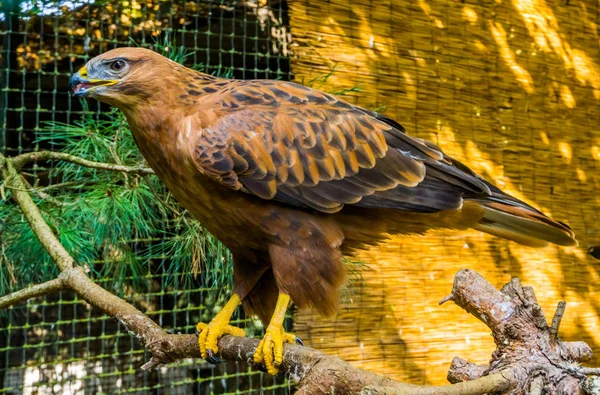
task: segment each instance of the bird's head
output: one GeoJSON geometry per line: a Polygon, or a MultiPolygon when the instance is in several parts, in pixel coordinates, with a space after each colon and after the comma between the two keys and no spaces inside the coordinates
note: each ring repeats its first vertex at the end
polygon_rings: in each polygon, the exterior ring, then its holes
{"type": "Polygon", "coordinates": [[[150,50],[142,48],[118,48],[106,52],[90,60],[76,73],[70,78],[70,92],[77,97],[88,97],[97,99],[122,109],[129,108],[138,104],[146,102],[151,99],[160,97],[164,92],[170,79],[180,79],[179,73],[185,73],[187,69],[173,61],[150,50]]]}

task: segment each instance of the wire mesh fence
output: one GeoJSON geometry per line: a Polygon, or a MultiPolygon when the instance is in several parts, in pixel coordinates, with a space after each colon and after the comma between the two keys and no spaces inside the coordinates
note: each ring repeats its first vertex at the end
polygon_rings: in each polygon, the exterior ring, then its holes
{"type": "MultiPolygon", "coordinates": [[[[172,53],[185,48],[184,62],[210,73],[245,79],[253,78],[290,79],[287,3],[256,1],[94,1],[5,1],[1,3],[0,32],[2,39],[0,73],[0,116],[3,120],[0,135],[0,149],[7,156],[48,148],[56,149],[51,137],[42,141],[38,139],[41,130],[48,132],[48,124],[72,123],[91,112],[97,120],[106,118],[107,107],[91,101],[88,109],[68,94],[68,78],[89,59],[113,47],[140,45],[172,53]]],[[[200,394],[223,393],[286,393],[290,391],[286,377],[273,378],[243,364],[231,363],[213,366],[199,360],[184,360],[174,365],[151,371],[141,371],[140,366],[150,357],[120,323],[91,308],[69,292],[21,304],[0,316],[0,394],[91,393],[188,393],[200,394]]],[[[143,285],[127,270],[94,272],[94,278],[101,286],[115,290],[171,333],[193,333],[196,322],[210,319],[228,296],[227,285],[216,287],[202,276],[185,280],[181,273],[165,270],[169,265],[168,251],[158,251],[147,247],[165,240],[130,240],[128,244],[135,256],[143,248],[153,253],[141,275],[143,285]]],[[[52,171],[54,162],[25,169],[32,184],[49,186],[60,182],[52,171]]],[[[246,327],[249,334],[260,335],[262,328],[238,311],[234,324],[246,327]]],[[[91,266],[100,268],[107,263],[98,258],[91,266]]],[[[6,283],[16,282],[8,270],[6,283]]],[[[9,265],[3,257],[0,264],[9,265]]],[[[165,232],[163,238],[171,237],[165,232]]]]}

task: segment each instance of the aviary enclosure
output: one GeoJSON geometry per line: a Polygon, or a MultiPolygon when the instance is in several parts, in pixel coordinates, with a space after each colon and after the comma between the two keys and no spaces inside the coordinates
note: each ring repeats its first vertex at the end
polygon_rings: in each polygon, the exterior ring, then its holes
{"type": "Polygon", "coordinates": [[[596,1],[492,0],[481,1],[395,0],[371,1],[105,1],[1,0],[0,170],[0,394],[54,394],[139,393],[149,394],[336,393],[561,393],[599,393],[600,337],[600,5],[596,1]],[[579,246],[532,248],[474,230],[438,230],[422,236],[392,236],[389,241],[344,259],[349,278],[340,292],[340,310],[328,319],[308,310],[290,309],[284,323],[306,346],[286,345],[279,374],[273,377],[252,361],[252,353],[267,329],[261,321],[237,308],[231,323],[245,329],[247,338],[223,337],[219,343],[222,364],[211,364],[200,357],[195,331],[198,321],[209,322],[225,305],[232,291],[233,255],[175,199],[146,163],[122,113],[101,102],[71,96],[69,79],[92,58],[117,47],[145,47],[200,72],[228,79],[293,81],[400,122],[410,136],[428,140],[502,190],[572,228],[579,246]]]}

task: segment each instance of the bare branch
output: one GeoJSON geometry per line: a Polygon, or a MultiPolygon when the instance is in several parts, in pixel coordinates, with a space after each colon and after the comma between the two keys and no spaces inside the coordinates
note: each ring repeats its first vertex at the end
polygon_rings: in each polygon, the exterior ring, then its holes
{"type": "Polygon", "coordinates": [[[453,300],[454,296],[455,295],[451,294],[445,297],[441,300],[440,299],[439,305],[441,305],[447,303],[449,301],[453,300]]]}
{"type": "Polygon", "coordinates": [[[560,367],[561,368],[569,372],[577,374],[583,376],[599,376],[600,374],[600,368],[593,368],[585,367],[573,364],[561,364],[560,367]]]}
{"type": "Polygon", "coordinates": [[[17,189],[12,190],[12,195],[14,199],[20,207],[30,226],[42,245],[50,255],[61,271],[63,271],[73,267],[74,263],[73,259],[60,242],[44,219],[41,213],[32,199],[29,193],[24,191],[27,187],[24,182],[23,178],[19,175],[11,160],[7,159],[0,152],[0,170],[7,186],[13,186],[17,189]]]}
{"type": "MultiPolygon", "coordinates": [[[[122,299],[107,291],[92,281],[85,273],[82,267],[77,267],[71,270],[64,280],[66,284],[82,298],[91,305],[101,310],[108,315],[117,319],[130,331],[134,332],[143,345],[149,344],[166,335],[162,328],[148,317],[136,308],[122,299]]],[[[169,363],[174,359],[168,360],[169,363]]]]}
{"type": "Polygon", "coordinates": [[[486,365],[477,365],[458,357],[454,357],[448,372],[447,378],[450,383],[455,383],[474,380],[483,376],[490,367],[486,365]]]}
{"type": "Polygon", "coordinates": [[[516,379],[517,384],[505,393],[513,395],[525,393],[582,394],[581,384],[585,374],[592,374],[595,370],[585,371],[576,363],[588,360],[591,355],[591,349],[584,342],[563,342],[553,335],[558,329],[564,309],[564,303],[560,303],[552,327],[548,327],[532,288],[524,287],[518,279],[513,279],[499,291],[480,275],[472,270],[465,269],[456,273],[452,294],[455,303],[481,320],[490,328],[497,347],[484,374],[490,375],[501,372],[511,371],[516,379]]]}
{"type": "Polygon", "coordinates": [[[62,279],[58,278],[20,290],[0,298],[0,309],[3,309],[29,299],[54,293],[59,291],[65,288],[62,279]]]}
{"type": "Polygon", "coordinates": [[[505,373],[497,373],[474,380],[445,386],[427,386],[407,385],[407,389],[395,387],[367,387],[361,393],[361,395],[389,395],[393,394],[420,395],[470,395],[494,393],[505,391],[513,384],[515,380],[511,372],[505,373]]]}
{"type": "Polygon", "coordinates": [[[580,373],[587,376],[596,376],[600,375],[600,368],[594,368],[584,367],[580,367],[579,370],[580,373]]]}
{"type": "Polygon", "coordinates": [[[538,374],[531,382],[529,389],[529,394],[532,395],[542,395],[544,386],[544,381],[542,376],[538,374]]]}
{"type": "Polygon", "coordinates": [[[97,169],[127,173],[133,173],[143,175],[154,174],[153,170],[150,168],[125,166],[118,164],[112,164],[92,161],[76,156],[61,152],[45,151],[39,151],[22,154],[11,158],[5,158],[6,160],[11,162],[16,170],[20,170],[26,163],[51,159],[64,161],[76,164],[85,167],[97,169]]]}
{"type": "Polygon", "coordinates": [[[555,341],[557,338],[560,325],[566,308],[566,303],[565,301],[561,301],[559,302],[558,303],[557,308],[553,317],[551,326],[550,331],[552,341],[555,341]]]}

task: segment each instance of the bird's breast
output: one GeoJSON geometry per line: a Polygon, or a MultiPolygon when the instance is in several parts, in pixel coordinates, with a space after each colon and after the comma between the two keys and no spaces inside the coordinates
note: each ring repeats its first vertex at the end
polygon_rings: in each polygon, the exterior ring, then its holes
{"type": "Polygon", "coordinates": [[[132,128],[136,142],[142,154],[156,174],[179,203],[200,221],[205,228],[230,248],[240,247],[235,244],[243,240],[243,247],[264,247],[264,239],[260,232],[248,232],[259,225],[260,221],[258,217],[263,213],[267,205],[259,205],[251,202],[251,197],[244,193],[229,189],[206,177],[199,172],[184,152],[181,145],[186,143],[175,136],[166,139],[167,133],[155,133],[150,128],[143,130],[132,128]]]}

